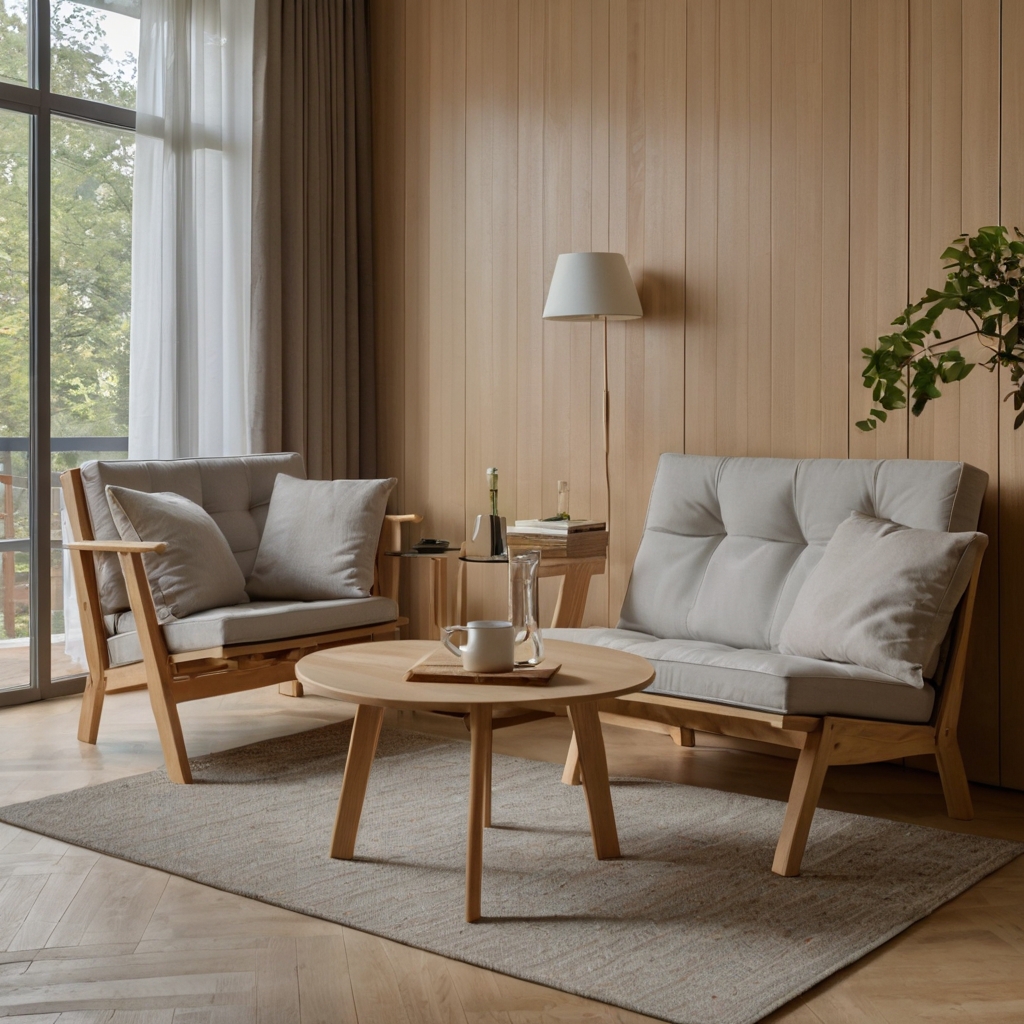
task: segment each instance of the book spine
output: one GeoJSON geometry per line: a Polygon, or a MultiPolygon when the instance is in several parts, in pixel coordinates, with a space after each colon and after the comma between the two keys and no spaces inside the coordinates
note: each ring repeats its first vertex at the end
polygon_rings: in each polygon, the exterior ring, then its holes
{"type": "Polygon", "coordinates": [[[545,536],[541,537],[518,534],[509,534],[508,539],[509,548],[518,551],[536,549],[551,557],[588,557],[605,554],[607,548],[608,538],[607,530],[596,533],[592,532],[574,535],[560,539],[545,536]]]}
{"type": "Polygon", "coordinates": [[[558,538],[563,539],[574,536],[586,536],[608,532],[604,527],[589,528],[569,531],[528,526],[514,526],[508,528],[509,535],[514,534],[532,536],[558,538]]]}
{"type": "Polygon", "coordinates": [[[563,537],[582,533],[599,532],[607,532],[606,524],[600,523],[566,526],[560,526],[556,523],[540,523],[529,521],[518,521],[510,530],[524,531],[531,534],[548,535],[563,537]]]}

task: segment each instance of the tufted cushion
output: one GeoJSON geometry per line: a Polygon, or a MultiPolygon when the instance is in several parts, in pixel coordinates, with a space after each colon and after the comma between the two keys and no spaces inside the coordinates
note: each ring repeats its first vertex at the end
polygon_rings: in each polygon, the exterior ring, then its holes
{"type": "Polygon", "coordinates": [[[964,463],[899,460],[800,460],[714,457],[663,454],[659,462],[644,530],[618,626],[655,637],[704,641],[741,649],[778,650],[778,638],[798,593],[839,524],[855,511],[915,528],[946,531],[975,530],[988,475],[964,463]]]}
{"type": "MultiPolygon", "coordinates": [[[[95,540],[120,540],[106,499],[105,488],[110,485],[148,492],[174,492],[200,505],[211,516],[223,533],[244,577],[250,576],[259,545],[275,480],[280,473],[305,479],[303,460],[297,453],[276,454],[188,460],[87,462],[81,468],[81,476],[95,540]]],[[[97,558],[97,577],[102,611],[105,616],[126,610],[129,604],[122,573],[116,556],[104,555],[97,558]]]]}

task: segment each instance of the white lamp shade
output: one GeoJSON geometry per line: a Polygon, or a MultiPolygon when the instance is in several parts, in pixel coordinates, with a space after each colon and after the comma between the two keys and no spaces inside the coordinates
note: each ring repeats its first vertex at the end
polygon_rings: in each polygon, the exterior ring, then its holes
{"type": "Polygon", "coordinates": [[[601,319],[624,320],[640,318],[644,312],[623,254],[609,252],[562,253],[557,259],[543,314],[544,319],[573,321],[601,319]]]}

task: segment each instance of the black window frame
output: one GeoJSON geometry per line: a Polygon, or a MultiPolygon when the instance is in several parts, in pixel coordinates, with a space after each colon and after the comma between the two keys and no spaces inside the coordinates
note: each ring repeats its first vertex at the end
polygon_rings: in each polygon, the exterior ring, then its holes
{"type": "Polygon", "coordinates": [[[52,544],[50,535],[51,497],[51,452],[62,448],[61,439],[51,439],[50,306],[51,222],[51,119],[53,114],[88,123],[136,131],[136,110],[50,92],[52,35],[50,0],[29,0],[28,86],[0,81],[0,108],[29,115],[29,428],[28,447],[29,513],[29,617],[30,669],[28,685],[0,690],[0,707],[83,691],[86,674],[51,679],[51,606],[49,580],[52,544]]]}

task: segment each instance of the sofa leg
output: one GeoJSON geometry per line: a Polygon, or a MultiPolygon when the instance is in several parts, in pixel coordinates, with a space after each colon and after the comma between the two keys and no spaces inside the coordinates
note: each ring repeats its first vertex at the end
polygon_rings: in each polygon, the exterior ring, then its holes
{"type": "Polygon", "coordinates": [[[294,697],[302,697],[304,694],[303,685],[296,679],[279,683],[279,694],[294,697]]]}
{"type": "Polygon", "coordinates": [[[94,675],[90,673],[83,696],[78,729],[78,739],[82,742],[96,745],[105,691],[105,682],[101,676],[98,680],[94,675]]]}
{"type": "Polygon", "coordinates": [[[166,683],[162,679],[150,680],[147,686],[165,760],[165,766],[171,782],[186,784],[193,782],[176,704],[166,683]]]}
{"type": "Polygon", "coordinates": [[[564,769],[562,779],[563,784],[570,785],[581,785],[582,774],[578,748],[575,732],[574,730],[571,738],[564,769]]]}
{"type": "Polygon", "coordinates": [[[670,733],[675,744],[679,746],[690,747],[694,747],[695,743],[694,730],[684,727],[671,727],[670,733]]]}
{"type": "Polygon", "coordinates": [[[146,672],[147,687],[165,761],[166,770],[171,781],[186,784],[191,783],[192,779],[175,699],[172,690],[173,679],[167,650],[153,600],[141,552],[119,552],[119,558],[136,624],[146,672]]]}
{"type": "Polygon", "coordinates": [[[949,818],[959,820],[971,820],[973,816],[973,806],[964,767],[956,738],[939,742],[936,749],[936,758],[949,818]]]}
{"type": "Polygon", "coordinates": [[[810,828],[828,766],[832,729],[831,723],[826,718],[820,731],[808,733],[797,763],[781,834],[776,850],[772,871],[783,876],[798,876],[810,828]]]}

